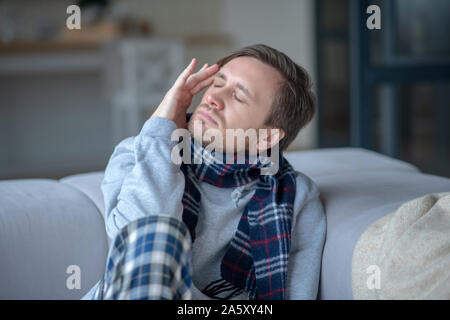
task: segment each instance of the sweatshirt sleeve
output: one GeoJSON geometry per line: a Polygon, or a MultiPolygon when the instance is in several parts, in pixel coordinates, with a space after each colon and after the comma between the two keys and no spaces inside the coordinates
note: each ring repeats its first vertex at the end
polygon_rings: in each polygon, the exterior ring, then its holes
{"type": "Polygon", "coordinates": [[[156,117],[147,120],[137,136],[126,138],[116,146],[108,162],[101,185],[101,189],[104,197],[106,232],[112,240],[120,229],[132,221],[145,216],[154,215],[168,215],[182,220],[182,199],[185,181],[179,165],[173,163],[171,156],[172,149],[178,143],[171,140],[171,133],[177,128],[175,123],[168,119],[156,117]]]}
{"type": "Polygon", "coordinates": [[[300,173],[297,179],[297,192],[304,191],[297,196],[294,206],[295,214],[291,236],[291,249],[289,257],[287,295],[287,299],[298,300],[313,300],[317,299],[319,285],[322,255],[326,234],[326,219],[323,206],[319,196],[319,192],[313,181],[306,176],[300,173]]]}

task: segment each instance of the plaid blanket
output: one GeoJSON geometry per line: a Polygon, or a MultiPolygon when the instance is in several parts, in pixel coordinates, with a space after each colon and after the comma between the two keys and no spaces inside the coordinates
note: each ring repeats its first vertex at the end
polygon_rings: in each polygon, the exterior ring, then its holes
{"type": "Polygon", "coordinates": [[[131,222],[119,232],[110,248],[105,275],[96,289],[92,299],[99,300],[167,300],[178,299],[187,300],[191,298],[191,239],[188,230],[183,222],[168,216],[148,216],[131,222]]]}

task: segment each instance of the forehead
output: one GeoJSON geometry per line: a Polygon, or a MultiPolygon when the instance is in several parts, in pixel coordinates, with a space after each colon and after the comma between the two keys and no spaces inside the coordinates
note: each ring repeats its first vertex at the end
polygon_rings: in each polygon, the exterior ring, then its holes
{"type": "Polygon", "coordinates": [[[232,82],[240,83],[246,87],[255,98],[257,100],[267,99],[274,96],[279,83],[282,81],[282,77],[278,70],[271,66],[264,63],[253,57],[237,57],[225,64],[220,70],[232,82]]]}

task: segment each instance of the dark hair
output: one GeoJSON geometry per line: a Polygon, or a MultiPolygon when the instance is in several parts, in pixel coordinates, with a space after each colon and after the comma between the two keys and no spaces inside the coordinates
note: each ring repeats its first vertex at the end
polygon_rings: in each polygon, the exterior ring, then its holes
{"type": "Polygon", "coordinates": [[[300,130],[311,121],[315,113],[315,97],[311,90],[312,85],[311,80],[306,70],[295,63],[285,54],[275,49],[263,44],[257,44],[245,47],[235,51],[229,55],[218,60],[217,64],[221,67],[234,58],[245,56],[252,57],[275,68],[280,72],[284,79],[279,88],[275,97],[268,115],[265,121],[265,125],[284,130],[285,136],[280,140],[279,145],[280,151],[284,150],[290,145],[297,135],[300,130]]]}

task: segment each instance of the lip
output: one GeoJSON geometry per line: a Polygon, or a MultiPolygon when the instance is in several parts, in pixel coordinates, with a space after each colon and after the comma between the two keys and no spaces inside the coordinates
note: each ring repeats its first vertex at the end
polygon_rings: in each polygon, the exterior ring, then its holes
{"type": "Polygon", "coordinates": [[[198,112],[199,116],[200,116],[205,119],[216,124],[217,126],[218,124],[211,116],[206,113],[202,111],[200,111],[198,112]]]}

